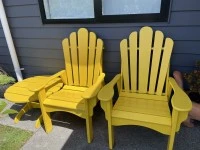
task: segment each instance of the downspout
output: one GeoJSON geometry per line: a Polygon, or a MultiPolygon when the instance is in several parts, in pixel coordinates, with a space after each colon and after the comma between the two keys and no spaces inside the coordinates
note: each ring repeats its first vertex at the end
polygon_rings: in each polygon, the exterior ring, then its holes
{"type": "Polygon", "coordinates": [[[18,60],[16,52],[13,41],[10,30],[6,16],[5,11],[2,0],[0,0],[0,18],[2,25],[5,36],[7,43],[10,54],[14,68],[16,75],[18,81],[24,80],[23,79],[21,71],[18,60]]]}

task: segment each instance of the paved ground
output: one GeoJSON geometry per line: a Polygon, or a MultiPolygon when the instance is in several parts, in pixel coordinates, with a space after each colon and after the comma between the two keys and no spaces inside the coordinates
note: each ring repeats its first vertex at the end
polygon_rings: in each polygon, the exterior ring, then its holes
{"type": "MultiPolygon", "coordinates": [[[[0,124],[8,125],[32,131],[35,133],[27,142],[22,148],[22,150],[66,150],[101,150],[108,149],[107,128],[107,123],[104,118],[104,114],[100,106],[96,106],[93,119],[94,133],[94,141],[90,144],[87,143],[85,128],[85,120],[68,113],[59,112],[53,114],[53,125],[54,127],[52,132],[48,134],[45,133],[43,127],[36,129],[34,128],[36,118],[40,115],[40,111],[37,109],[28,112],[22,119],[18,124],[14,124],[13,120],[14,116],[11,115],[0,120],[0,124]]],[[[122,126],[120,127],[115,127],[115,150],[166,150],[167,144],[168,136],[161,134],[150,129],[137,126],[122,126]]],[[[196,122],[194,128],[182,127],[180,131],[176,135],[174,150],[200,150],[200,123],[196,122]]],[[[23,106],[10,103],[8,107],[19,110],[23,106]]]]}

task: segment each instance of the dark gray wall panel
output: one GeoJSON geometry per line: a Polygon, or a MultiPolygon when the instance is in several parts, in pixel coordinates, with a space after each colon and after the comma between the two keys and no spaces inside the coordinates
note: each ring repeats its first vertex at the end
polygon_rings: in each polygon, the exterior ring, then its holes
{"type": "Polygon", "coordinates": [[[200,1],[198,0],[173,0],[172,5],[172,10],[175,11],[187,11],[185,10],[189,11],[196,10],[200,10],[200,1]]]}
{"type": "Polygon", "coordinates": [[[6,39],[4,38],[0,38],[0,46],[4,46],[7,47],[6,39]]]}
{"type": "Polygon", "coordinates": [[[2,28],[0,28],[0,38],[5,38],[5,36],[2,28]]]}
{"type": "Polygon", "coordinates": [[[3,0],[5,6],[20,6],[25,5],[38,4],[38,1],[36,0],[3,0]]]}
{"type": "Polygon", "coordinates": [[[9,55],[5,56],[6,55],[1,55],[0,58],[0,64],[7,64],[12,65],[11,57],[9,55]]]}
{"type": "Polygon", "coordinates": [[[8,18],[11,17],[27,17],[40,16],[39,6],[37,5],[22,5],[24,6],[20,5],[22,6],[14,6],[8,7],[10,6],[5,7],[6,14],[8,18]]]}
{"type": "Polygon", "coordinates": [[[10,56],[10,55],[9,51],[7,47],[0,47],[0,55],[3,56],[10,56]]]}
{"type": "MultiPolygon", "coordinates": [[[[17,39],[23,38],[27,39],[58,39],[62,40],[63,38],[68,37],[71,32],[78,31],[78,28],[29,28],[13,28],[12,31],[12,36],[17,39]]],[[[200,41],[200,28],[197,26],[192,27],[188,26],[190,27],[153,27],[154,30],[161,30],[164,34],[166,37],[170,37],[174,40],[196,40],[200,41]]],[[[126,38],[130,35],[131,32],[136,31],[140,31],[138,30],[142,27],[131,27],[121,28],[117,27],[101,28],[89,27],[88,30],[96,33],[98,37],[107,40],[114,40],[112,39],[120,40],[126,38]]]]}
{"type": "Polygon", "coordinates": [[[22,66],[25,65],[29,66],[42,67],[45,69],[47,67],[53,67],[64,68],[64,60],[60,59],[49,59],[45,58],[47,59],[39,58],[23,57],[21,57],[23,58],[19,57],[20,61],[20,63],[22,66]]]}
{"type": "MultiPolygon", "coordinates": [[[[22,48],[23,47],[33,48],[46,49],[62,49],[62,41],[59,39],[20,39],[16,38],[18,39],[14,39],[15,46],[18,47],[22,48]]],[[[0,40],[0,45],[1,43],[1,38],[0,40]]]]}
{"type": "Polygon", "coordinates": [[[45,49],[41,49],[25,48],[18,48],[16,49],[18,56],[23,57],[41,58],[45,59],[46,58],[60,59],[64,59],[63,52],[63,50],[62,49],[58,50],[45,49]]]}

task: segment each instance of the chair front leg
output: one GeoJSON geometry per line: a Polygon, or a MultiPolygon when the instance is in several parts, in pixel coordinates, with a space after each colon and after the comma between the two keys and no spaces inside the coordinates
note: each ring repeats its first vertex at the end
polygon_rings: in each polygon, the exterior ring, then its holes
{"type": "Polygon", "coordinates": [[[107,109],[107,113],[108,127],[108,131],[109,145],[109,149],[113,149],[114,141],[114,130],[113,132],[114,128],[113,130],[114,127],[112,125],[112,101],[108,101],[106,105],[107,109]]]}
{"type": "Polygon", "coordinates": [[[86,121],[86,127],[87,139],[88,143],[91,143],[93,139],[93,129],[92,120],[92,116],[90,116],[90,105],[89,107],[90,102],[87,102],[90,100],[85,100],[85,107],[86,121]]]}
{"type": "Polygon", "coordinates": [[[174,109],[172,113],[172,125],[171,132],[169,136],[168,142],[168,146],[167,150],[172,150],[173,148],[174,141],[175,137],[175,134],[178,121],[177,123],[178,115],[179,112],[178,111],[174,109]]]}
{"type": "Polygon", "coordinates": [[[52,123],[50,115],[50,113],[46,111],[45,107],[43,103],[44,99],[45,101],[46,96],[45,89],[44,88],[40,90],[38,94],[39,102],[40,102],[40,106],[41,110],[44,123],[45,129],[47,133],[51,132],[52,128],[52,123]]]}

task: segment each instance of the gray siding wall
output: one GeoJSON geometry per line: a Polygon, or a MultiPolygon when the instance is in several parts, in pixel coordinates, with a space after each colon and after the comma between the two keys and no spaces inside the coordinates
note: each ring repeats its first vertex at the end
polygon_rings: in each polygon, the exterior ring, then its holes
{"type": "MultiPolygon", "coordinates": [[[[120,72],[120,61],[119,44],[121,39],[127,38],[132,31],[138,30],[143,26],[151,26],[155,29],[162,30],[165,35],[174,39],[175,43],[171,64],[171,71],[177,69],[186,72],[192,70],[196,60],[200,60],[200,0],[173,0],[171,9],[169,22],[165,23],[119,23],[111,24],[113,23],[105,24],[55,24],[47,25],[42,23],[40,16],[39,6],[37,0],[3,0],[11,30],[21,67],[25,69],[23,72],[24,77],[28,77],[36,75],[47,74],[52,74],[64,68],[63,52],[62,51],[61,42],[63,38],[68,37],[71,32],[76,31],[81,27],[86,27],[88,30],[96,32],[98,36],[103,39],[105,44],[104,59],[104,70],[107,75],[106,80],[110,80],[115,74],[120,72]]],[[[9,72],[13,72],[13,68],[2,28],[0,23],[0,65],[4,66],[9,72]]]]}

